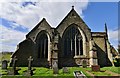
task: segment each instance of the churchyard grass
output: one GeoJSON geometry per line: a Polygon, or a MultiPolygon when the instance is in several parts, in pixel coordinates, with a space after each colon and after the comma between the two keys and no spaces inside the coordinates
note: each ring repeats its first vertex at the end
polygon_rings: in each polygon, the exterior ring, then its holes
{"type": "Polygon", "coordinates": [[[109,74],[105,72],[90,72],[96,76],[112,76],[112,74],[109,74]]]}
{"type": "Polygon", "coordinates": [[[106,67],[100,68],[103,70],[108,70],[112,72],[120,74],[120,66],[118,67],[106,67]]]}
{"type": "Polygon", "coordinates": [[[106,72],[105,71],[107,70],[117,74],[120,74],[120,67],[102,67],[104,68],[100,68],[100,72],[94,72],[90,70],[92,69],[86,69],[96,76],[112,76],[114,75],[106,72]]]}
{"type": "MultiPolygon", "coordinates": [[[[87,72],[86,74],[86,70],[89,71],[95,75],[98,76],[112,76],[110,74],[106,74],[106,72],[92,72],[91,69],[92,68],[88,68],[76,67],[69,67],[71,68],[67,68],[69,69],[69,73],[63,73],[63,70],[61,69],[59,70],[59,74],[56,76],[60,76],[61,78],[61,76],[68,77],[69,76],[75,78],[73,76],[73,72],[77,70],[80,71],[81,71],[89,78],[90,78],[90,76],[87,72]]],[[[42,67],[32,67],[32,69],[36,69],[37,70],[33,71],[34,75],[29,78],[40,78],[38,77],[36,76],[42,76],[42,78],[47,78],[48,76],[54,76],[52,69],[50,69],[42,67]]],[[[23,75],[26,69],[27,71],[28,67],[16,67],[22,69],[18,71],[19,73],[19,75],[11,76],[7,76],[6,73],[7,75],[7,70],[0,70],[0,74],[1,72],[4,76],[1,78],[26,78],[26,76],[23,76],[23,75]]],[[[108,70],[115,73],[119,73],[120,75],[120,67],[104,67],[99,69],[102,71],[108,70]]],[[[8,54],[3,54],[1,58],[3,59],[1,60],[8,60],[9,62],[11,54],[7,53],[8,54]]],[[[8,67],[8,69],[11,69],[11,67],[8,67]]],[[[1,68],[1,64],[0,66],[1,68]]],[[[50,77],[52,78],[54,77],[50,77]]]]}
{"type": "MultiPolygon", "coordinates": [[[[64,78],[66,77],[67,78],[67,77],[74,78],[73,73],[75,71],[82,71],[88,78],[92,78],[91,77],[87,72],[86,74],[86,70],[89,71],[90,71],[90,73],[94,74],[96,76],[112,76],[112,75],[105,72],[93,72],[92,73],[91,68],[87,68],[77,67],[69,67],[68,70],[69,68],[69,73],[63,73],[63,70],[61,69],[59,69],[59,74],[56,76],[64,78]]],[[[56,77],[53,73],[52,69],[50,69],[42,67],[34,67],[31,69],[35,69],[33,73],[34,73],[34,75],[28,78],[39,78],[40,75],[41,77],[42,78],[49,78],[47,77],[52,78],[54,77],[52,76],[56,77]]],[[[16,67],[22,69],[20,70],[19,71],[19,75],[11,76],[7,76],[6,73],[7,73],[6,70],[2,70],[2,72],[1,70],[2,74],[4,74],[2,78],[26,78],[26,76],[23,76],[23,75],[26,69],[27,71],[28,67],[16,67]]],[[[116,73],[120,73],[120,71],[118,71],[120,68],[120,67],[104,67],[99,70],[103,71],[108,70],[116,73]]],[[[10,68],[11,67],[7,68],[10,69],[10,68]]]]}
{"type": "Polygon", "coordinates": [[[52,69],[50,69],[42,67],[38,68],[40,67],[37,67],[33,68],[37,70],[34,71],[34,75],[36,76],[40,76],[38,75],[43,76],[52,76],[53,74],[53,73],[52,69]]]}

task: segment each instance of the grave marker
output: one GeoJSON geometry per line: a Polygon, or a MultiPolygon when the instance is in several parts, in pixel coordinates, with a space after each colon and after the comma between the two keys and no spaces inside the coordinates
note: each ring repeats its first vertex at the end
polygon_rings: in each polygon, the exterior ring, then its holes
{"type": "Polygon", "coordinates": [[[28,61],[28,70],[31,70],[31,65],[33,60],[31,55],[28,59],[29,63],[28,61]]]}
{"type": "Polygon", "coordinates": [[[8,61],[7,60],[3,60],[2,63],[2,69],[7,69],[8,63],[8,61]]]}
{"type": "Polygon", "coordinates": [[[17,75],[18,74],[18,70],[16,70],[16,65],[17,57],[15,56],[14,55],[13,60],[12,69],[9,71],[8,72],[9,75],[17,75]]]}
{"type": "Polygon", "coordinates": [[[31,55],[28,59],[28,69],[25,73],[24,75],[27,76],[32,76],[33,74],[32,65],[31,67],[33,59],[31,55]]]}
{"type": "Polygon", "coordinates": [[[57,62],[54,62],[53,65],[53,74],[58,74],[58,67],[57,62]]]}
{"type": "Polygon", "coordinates": [[[16,62],[17,60],[16,55],[13,59],[13,66],[12,64],[13,70],[16,70],[16,62]]]}
{"type": "Polygon", "coordinates": [[[69,69],[67,67],[63,67],[63,73],[69,73],[69,69]]]}
{"type": "Polygon", "coordinates": [[[85,60],[83,60],[82,64],[83,68],[86,68],[87,66],[87,61],[85,60]]]}

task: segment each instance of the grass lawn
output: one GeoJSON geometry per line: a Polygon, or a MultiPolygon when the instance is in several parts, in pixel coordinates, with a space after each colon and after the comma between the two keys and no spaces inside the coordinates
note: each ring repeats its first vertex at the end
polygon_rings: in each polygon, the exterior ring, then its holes
{"type": "Polygon", "coordinates": [[[108,70],[112,72],[120,74],[120,67],[103,67],[105,68],[101,68],[101,70],[108,70]]]}
{"type": "Polygon", "coordinates": [[[105,72],[90,72],[96,76],[112,76],[112,74],[109,74],[105,72]]]}
{"type": "Polygon", "coordinates": [[[86,69],[96,76],[112,76],[114,75],[107,73],[103,71],[108,70],[117,74],[120,74],[120,67],[102,67],[104,68],[100,68],[101,72],[95,72],[91,71],[91,67],[90,69],[86,69]]]}
{"type": "MultiPolygon", "coordinates": [[[[37,69],[33,72],[35,74],[33,76],[36,78],[37,76],[41,76],[42,78],[45,77],[51,77],[52,78],[52,76],[57,77],[53,74],[53,70],[51,69],[40,67],[33,67],[33,69],[37,69]]],[[[88,68],[74,67],[70,67],[69,69],[69,73],[63,73],[63,70],[61,69],[59,70],[59,74],[56,76],[61,77],[62,76],[63,77],[64,75],[64,78],[66,77],[67,78],[69,75],[70,78],[74,78],[73,73],[74,71],[78,70],[79,71],[83,71],[83,73],[87,76],[91,76],[89,75],[85,72],[86,69],[90,69],[88,68]]],[[[19,67],[22,69],[18,71],[19,73],[20,74],[15,76],[17,77],[18,76],[21,78],[22,78],[22,74],[23,75],[25,70],[27,70],[27,67],[19,67]]],[[[12,77],[13,78],[15,77],[10,76],[10,77],[4,75],[2,78],[7,78],[5,77],[10,78],[12,77]]],[[[7,72],[2,70],[2,73],[5,74],[7,74],[5,73],[7,72]]],[[[9,67],[9,69],[10,69],[10,68],[9,67]]],[[[23,78],[24,78],[24,77],[23,76],[23,78]]]]}
{"type": "MultiPolygon", "coordinates": [[[[54,70],[42,67],[34,67],[32,68],[36,70],[32,73],[34,73],[34,76],[54,76],[53,71],[54,70]]],[[[78,70],[79,71],[83,71],[83,73],[87,75],[88,74],[84,71],[87,69],[90,69],[88,68],[74,67],[69,67],[71,68],[67,68],[69,69],[69,73],[63,73],[63,70],[61,69],[59,69],[59,73],[58,76],[73,76],[73,72],[78,70]]],[[[20,67],[21,70],[17,71],[20,73],[18,74],[22,76],[23,75],[25,70],[27,70],[27,67],[20,67]]],[[[6,72],[5,71],[7,70],[3,70],[1,71],[4,75],[6,72]]],[[[12,68],[7,68],[10,69],[12,68]]]]}
{"type": "MultiPolygon", "coordinates": [[[[61,77],[62,75],[62,78],[63,78],[64,75],[64,77],[65,78],[65,77],[68,78],[68,76],[71,78],[75,78],[73,76],[73,72],[79,70],[77,71],[81,71],[89,78],[90,78],[90,75],[86,73],[86,70],[90,71],[91,73],[97,76],[112,76],[112,75],[105,72],[93,72],[92,73],[91,68],[87,68],[77,67],[70,67],[69,69],[69,73],[63,73],[63,70],[61,69],[59,69],[59,75],[58,73],[57,77],[61,77]]],[[[53,76],[56,77],[53,73],[52,69],[49,69],[41,67],[33,67],[33,69],[37,69],[33,72],[34,74],[34,75],[30,77],[28,78],[39,78],[38,76],[42,76],[40,78],[46,78],[50,77],[48,78],[53,78],[53,76]]],[[[7,72],[7,70],[0,70],[0,74],[1,73],[5,75],[1,78],[27,78],[29,77],[23,76],[25,70],[27,70],[27,67],[20,67],[21,70],[17,71],[19,72],[19,75],[11,76],[6,76],[7,72]]],[[[120,75],[120,67],[102,67],[104,68],[99,69],[103,71],[108,70],[115,73],[119,73],[120,75]]],[[[11,54],[7,53],[9,54],[5,54],[1,57],[0,58],[3,60],[8,60],[9,62],[11,54]]],[[[1,63],[0,66],[1,68],[1,63]]],[[[10,69],[12,68],[7,68],[10,69]]]]}
{"type": "MultiPolygon", "coordinates": [[[[79,70],[77,71],[81,71],[89,78],[91,78],[89,74],[86,73],[86,70],[90,71],[91,73],[97,76],[112,76],[112,74],[109,74],[105,72],[93,72],[92,73],[91,68],[87,68],[77,67],[69,67],[69,73],[63,73],[63,71],[61,68],[59,71],[59,75],[58,73],[57,78],[59,77],[66,78],[71,77],[69,78],[74,78],[73,73],[73,72],[79,70]]],[[[40,78],[47,78],[49,77],[50,78],[56,77],[56,75],[54,75],[52,69],[45,68],[41,67],[33,67],[33,69],[37,69],[33,72],[34,74],[34,75],[30,77],[28,78],[39,78],[38,76],[40,76],[40,78]]],[[[19,75],[11,76],[7,76],[5,75],[1,78],[27,78],[29,77],[23,76],[25,70],[27,70],[27,67],[19,67],[22,69],[18,71],[19,73],[19,75]]],[[[116,73],[120,73],[120,71],[118,71],[120,68],[120,67],[105,67],[100,69],[103,71],[104,70],[108,70],[116,73]]],[[[6,70],[2,70],[2,73],[5,74],[6,74],[6,70]]]]}

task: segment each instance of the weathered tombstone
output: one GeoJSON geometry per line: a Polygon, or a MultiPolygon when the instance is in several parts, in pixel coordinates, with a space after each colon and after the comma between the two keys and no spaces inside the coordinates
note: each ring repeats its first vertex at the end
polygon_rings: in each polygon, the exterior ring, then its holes
{"type": "Polygon", "coordinates": [[[83,68],[86,68],[87,66],[87,61],[85,60],[83,60],[82,64],[83,68]]]}
{"type": "Polygon", "coordinates": [[[100,71],[100,66],[98,65],[92,65],[91,69],[92,67],[92,71],[96,71],[94,72],[100,71]]]}
{"type": "Polygon", "coordinates": [[[8,61],[7,60],[3,60],[2,63],[2,69],[7,69],[8,63],[8,61]]]}
{"type": "Polygon", "coordinates": [[[9,71],[8,72],[9,75],[17,75],[18,74],[18,70],[16,70],[16,62],[17,60],[16,55],[13,59],[12,69],[9,71]]]}
{"type": "Polygon", "coordinates": [[[33,59],[31,55],[28,59],[28,69],[26,73],[25,71],[25,75],[28,76],[32,76],[33,74],[32,66],[31,66],[33,59]]]}
{"type": "Polygon", "coordinates": [[[31,70],[31,65],[33,60],[31,55],[28,59],[29,63],[28,64],[28,70],[31,70]]]}
{"type": "Polygon", "coordinates": [[[58,74],[58,67],[57,62],[54,62],[53,65],[53,74],[58,74]]]}
{"type": "Polygon", "coordinates": [[[12,64],[13,70],[16,70],[16,62],[17,60],[16,55],[13,59],[13,66],[12,64]]]}
{"type": "Polygon", "coordinates": [[[63,73],[69,73],[69,69],[67,67],[63,67],[63,73]]]}

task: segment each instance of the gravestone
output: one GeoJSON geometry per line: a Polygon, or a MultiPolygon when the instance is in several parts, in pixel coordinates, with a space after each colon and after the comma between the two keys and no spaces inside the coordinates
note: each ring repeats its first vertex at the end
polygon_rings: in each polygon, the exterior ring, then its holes
{"type": "Polygon", "coordinates": [[[16,56],[11,60],[13,61],[12,68],[9,72],[8,70],[8,74],[11,75],[17,75],[18,74],[18,70],[16,70],[16,63],[17,59],[16,56]]]}
{"type": "Polygon", "coordinates": [[[31,55],[28,59],[29,63],[28,64],[28,70],[31,70],[31,65],[33,60],[31,55]]]}
{"type": "Polygon", "coordinates": [[[85,60],[83,60],[82,63],[83,68],[86,68],[87,66],[87,61],[85,60]]]}
{"type": "Polygon", "coordinates": [[[25,73],[26,76],[32,76],[33,74],[32,65],[31,67],[33,59],[31,55],[28,59],[28,69],[25,73]]]}
{"type": "Polygon", "coordinates": [[[100,66],[98,65],[92,65],[91,69],[92,67],[92,71],[96,71],[94,72],[100,71],[100,66]]]}
{"type": "Polygon", "coordinates": [[[7,60],[3,60],[2,63],[2,69],[7,69],[8,63],[8,61],[7,60]]]}
{"type": "Polygon", "coordinates": [[[53,65],[53,74],[58,74],[58,67],[57,62],[54,62],[53,65]]]}
{"type": "Polygon", "coordinates": [[[67,67],[63,67],[63,73],[69,73],[69,69],[67,67]]]}
{"type": "Polygon", "coordinates": [[[12,64],[13,70],[16,70],[16,62],[17,60],[16,55],[13,59],[13,66],[12,64]]]}

